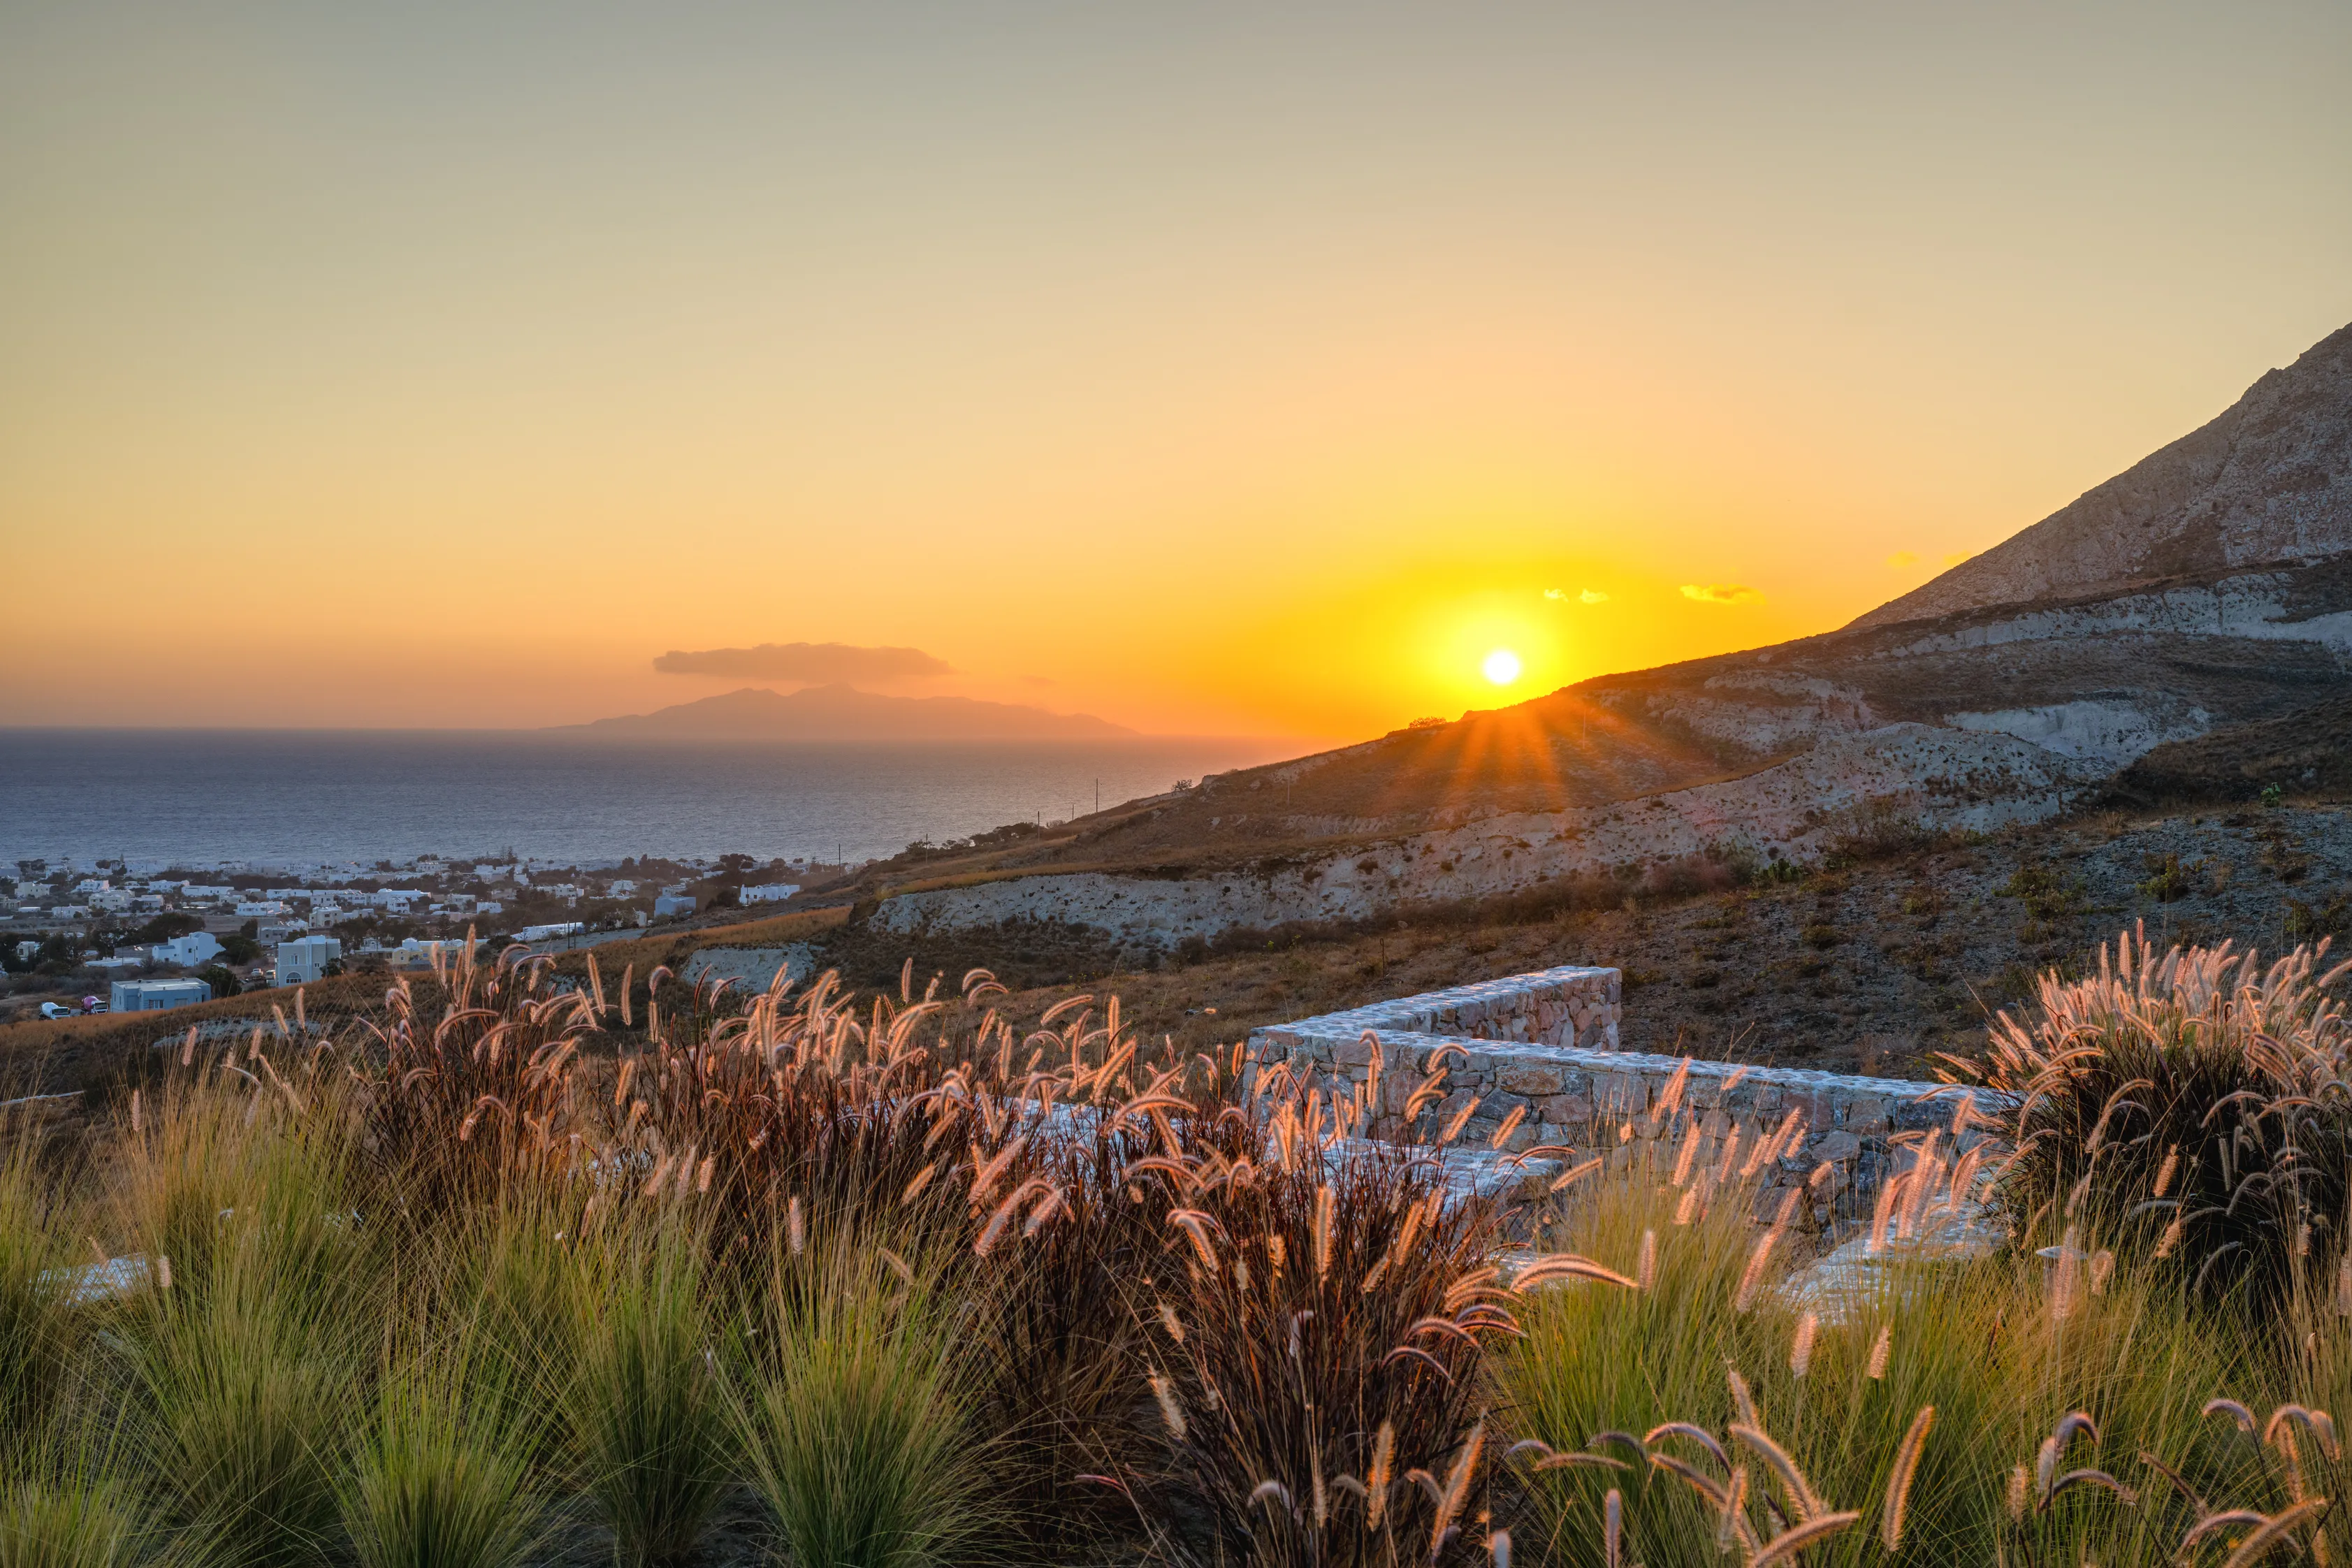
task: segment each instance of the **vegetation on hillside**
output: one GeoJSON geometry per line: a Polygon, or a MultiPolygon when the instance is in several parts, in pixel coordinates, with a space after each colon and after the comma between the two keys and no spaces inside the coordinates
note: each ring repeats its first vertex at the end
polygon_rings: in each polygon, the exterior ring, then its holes
{"type": "Polygon", "coordinates": [[[1460,1194],[1454,1151],[1355,1142],[1377,1087],[1241,1075],[1241,1054],[1150,1047],[1110,1000],[1071,1002],[1025,1034],[1006,1023],[993,976],[856,998],[831,981],[747,997],[586,971],[572,986],[544,959],[462,960],[329,1044],[271,1032],[217,1049],[194,1037],[82,1148],[12,1138],[0,1184],[0,1563],[468,1563],[773,1560],[794,1564],[1650,1563],[2226,1563],[2352,1551],[2352,1531],[2328,1510],[2347,1479],[2332,1418],[2352,1381],[2352,1279],[2341,1224],[2347,1032],[2323,949],[2265,966],[2208,952],[2152,953],[2132,940],[2091,980],[2052,984],[1970,1066],[2014,1099],[2015,1126],[1963,1110],[1875,1192],[1869,1232],[1884,1266],[1833,1289],[1808,1274],[1799,1205],[1758,1211],[1762,1151],[1671,1093],[1650,1139],[1599,1126],[1594,1142],[1637,1153],[1574,1163],[1532,1212],[1460,1194]],[[1912,1242],[1982,1197],[2012,1218],[2008,1244],[1970,1262],[1926,1263],[1912,1242]],[[588,1049],[610,1024],[643,1044],[612,1057],[588,1049]],[[1533,1229],[1550,1248],[1530,1262],[1505,1241],[1533,1229]]]}

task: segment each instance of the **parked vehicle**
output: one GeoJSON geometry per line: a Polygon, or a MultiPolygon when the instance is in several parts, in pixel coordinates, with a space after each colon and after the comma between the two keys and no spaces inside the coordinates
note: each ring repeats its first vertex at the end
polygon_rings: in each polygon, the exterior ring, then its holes
{"type": "Polygon", "coordinates": [[[79,1016],[76,1008],[56,1002],[43,1002],[39,1009],[40,1016],[45,1019],[57,1019],[79,1016]]]}
{"type": "Polygon", "coordinates": [[[81,1012],[85,1015],[103,1014],[109,1012],[109,1003],[104,999],[95,995],[85,995],[81,1000],[81,1012]]]}

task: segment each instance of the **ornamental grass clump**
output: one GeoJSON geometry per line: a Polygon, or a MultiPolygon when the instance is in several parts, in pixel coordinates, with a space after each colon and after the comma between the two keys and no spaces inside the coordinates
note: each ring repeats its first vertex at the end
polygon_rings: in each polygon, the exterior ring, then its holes
{"type": "Polygon", "coordinates": [[[0,1112],[0,1137],[10,1140],[0,1151],[0,1464],[13,1447],[43,1443],[66,1384],[71,1343],[72,1244],[61,1194],[71,1192],[70,1173],[43,1168],[41,1143],[33,1131],[5,1125],[6,1112],[0,1112]]]}
{"type": "Polygon", "coordinates": [[[2300,947],[2268,965],[2225,944],[2158,952],[2142,934],[2125,933],[2101,953],[2097,973],[2076,982],[2044,973],[2034,1014],[2022,1020],[2001,1015],[1981,1058],[1948,1059],[1961,1074],[2005,1095],[2014,1109],[2016,1151],[1999,1191],[2014,1224],[2023,1228],[2045,1205],[2119,1250],[2170,1263],[2207,1299],[2217,1299],[2242,1282],[2274,1305],[2304,1274],[2328,1275],[2344,1247],[2347,1173],[2352,1173],[2352,1029],[2339,994],[2352,964],[2325,965],[2328,943],[2300,947]]]}
{"type": "Polygon", "coordinates": [[[340,1540],[339,1479],[347,1451],[351,1412],[361,1387],[356,1355],[302,1300],[246,1258],[219,1268],[201,1293],[152,1289],[137,1308],[128,1352],[130,1392],[144,1469],[172,1529],[205,1552],[256,1567],[314,1561],[340,1540]]]}
{"type": "Polygon", "coordinates": [[[1450,1195],[1442,1162],[1429,1152],[1349,1140],[1365,1106],[1276,1071],[1265,1076],[1250,1103],[1223,1114],[1237,1136],[1229,1149],[1156,1156],[1129,1164],[1128,1181],[1164,1212],[1162,1240],[1138,1304],[1150,1334],[1148,1383],[1160,1415],[1172,1487],[1205,1520],[1227,1559],[1268,1564],[1343,1564],[1465,1560],[1486,1551],[1490,1416],[1483,1359],[1489,1340],[1517,1332],[1490,1254],[1499,1237],[1494,1203],[1450,1195]]]}
{"type": "Polygon", "coordinates": [[[715,1350],[714,1325],[705,1301],[702,1237],[682,1221],[666,1226],[639,1219],[629,1230],[611,1226],[590,1246],[575,1249],[569,1336],[575,1353],[560,1395],[576,1475],[615,1537],[617,1558],[626,1565],[676,1563],[690,1554],[732,1479],[734,1457],[715,1350]]]}
{"type": "Polygon", "coordinates": [[[483,1360],[478,1325],[463,1324],[449,1342],[425,1347],[383,1370],[370,1415],[354,1438],[341,1485],[341,1520],[353,1559],[363,1568],[511,1568],[524,1562],[541,1537],[540,1499],[533,1493],[533,1444],[530,1434],[505,1418],[502,1402],[484,1396],[484,1383],[496,1379],[496,1366],[483,1360]]]}
{"type": "Polygon", "coordinates": [[[840,1568],[932,1568],[991,1559],[1003,1553],[1003,1521],[989,1500],[993,1455],[977,1422],[978,1392],[959,1340],[974,1320],[952,1293],[942,1289],[938,1259],[907,1258],[843,1238],[802,1254],[781,1253],[753,1333],[745,1337],[735,1371],[732,1413],[747,1473],[775,1522],[787,1562],[840,1568]]]}
{"type": "Polygon", "coordinates": [[[0,1568],[127,1568],[146,1559],[153,1539],[147,1512],[129,1488],[79,1453],[64,1464],[36,1466],[12,1465],[0,1480],[0,1568]]]}
{"type": "Polygon", "coordinates": [[[1752,1194],[1737,1179],[1687,1214],[1675,1183],[1637,1166],[1585,1184],[1562,1241],[1620,1278],[1575,1277],[1530,1289],[1514,1307],[1524,1336],[1497,1356],[1517,1471],[1530,1507],[1518,1541],[1563,1563],[1701,1563],[1763,1560],[1789,1529],[1842,1515],[1846,1522],[1790,1546],[1798,1563],[2011,1563],[2165,1564],[2207,1510],[2174,1489],[2168,1470],[2197,1497],[2285,1506],[2253,1455],[2198,1412],[2222,1389],[2273,1395],[2287,1385],[2285,1347],[2238,1316],[2195,1310],[2169,1269],[2124,1261],[2095,1268],[2076,1230],[2073,1272],[2040,1254],[2041,1233],[1999,1254],[1941,1263],[1890,1252],[1871,1274],[1830,1289],[1790,1257],[1753,1285],[1752,1194]],[[2068,1431],[2046,1477],[2036,1477],[2043,1444],[2078,1410],[2095,1425],[2068,1431]],[[2021,1465],[2030,1483],[2021,1500],[2012,1495],[2021,1465]],[[1613,1560],[1607,1515],[1617,1498],[1613,1560]]]}
{"type": "Polygon", "coordinates": [[[470,936],[453,958],[436,947],[435,989],[443,1007],[433,1018],[411,977],[402,975],[387,993],[383,1017],[366,1023],[354,1072],[363,1088],[364,1150],[386,1194],[415,1224],[482,1200],[525,1176],[547,1177],[577,1168],[586,1139],[576,1055],[599,1026],[602,992],[558,988],[551,958],[517,947],[484,964],[470,936]]]}

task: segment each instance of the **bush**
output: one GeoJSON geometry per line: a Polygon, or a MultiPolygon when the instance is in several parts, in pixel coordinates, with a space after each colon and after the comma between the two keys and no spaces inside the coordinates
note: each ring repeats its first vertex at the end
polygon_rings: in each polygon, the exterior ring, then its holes
{"type": "Polygon", "coordinates": [[[2018,1152],[2000,1193],[2021,1227],[2045,1208],[2183,1271],[2208,1295],[2243,1279],[2272,1295],[2345,1247],[2346,1173],[2352,1166],[2352,1031],[2332,994],[2352,965],[2321,971],[2327,945],[2300,947],[2268,967],[2223,945],[2155,952],[2141,931],[2101,950],[2098,974],[2074,983],[2046,973],[2038,981],[2038,1008],[2023,1021],[2000,1014],[1983,1058],[1950,1062],[2015,1105],[2018,1152]]]}
{"type": "Polygon", "coordinates": [[[1879,796],[1850,807],[1836,816],[1823,840],[1823,858],[1833,865],[1882,860],[1944,847],[1951,841],[1950,833],[1927,826],[1920,803],[1913,796],[1879,796]]]}
{"type": "Polygon", "coordinates": [[[130,941],[144,944],[163,942],[204,929],[204,920],[194,914],[178,911],[165,911],[153,917],[131,934],[130,941]]]}

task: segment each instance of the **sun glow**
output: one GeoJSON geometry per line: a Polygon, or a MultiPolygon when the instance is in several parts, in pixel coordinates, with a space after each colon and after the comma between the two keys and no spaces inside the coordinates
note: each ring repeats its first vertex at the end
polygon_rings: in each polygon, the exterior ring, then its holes
{"type": "Polygon", "coordinates": [[[1517,680],[1522,673],[1521,660],[1516,653],[1507,649],[1496,649],[1486,656],[1481,668],[1487,680],[1497,686],[1507,686],[1517,680]]]}

